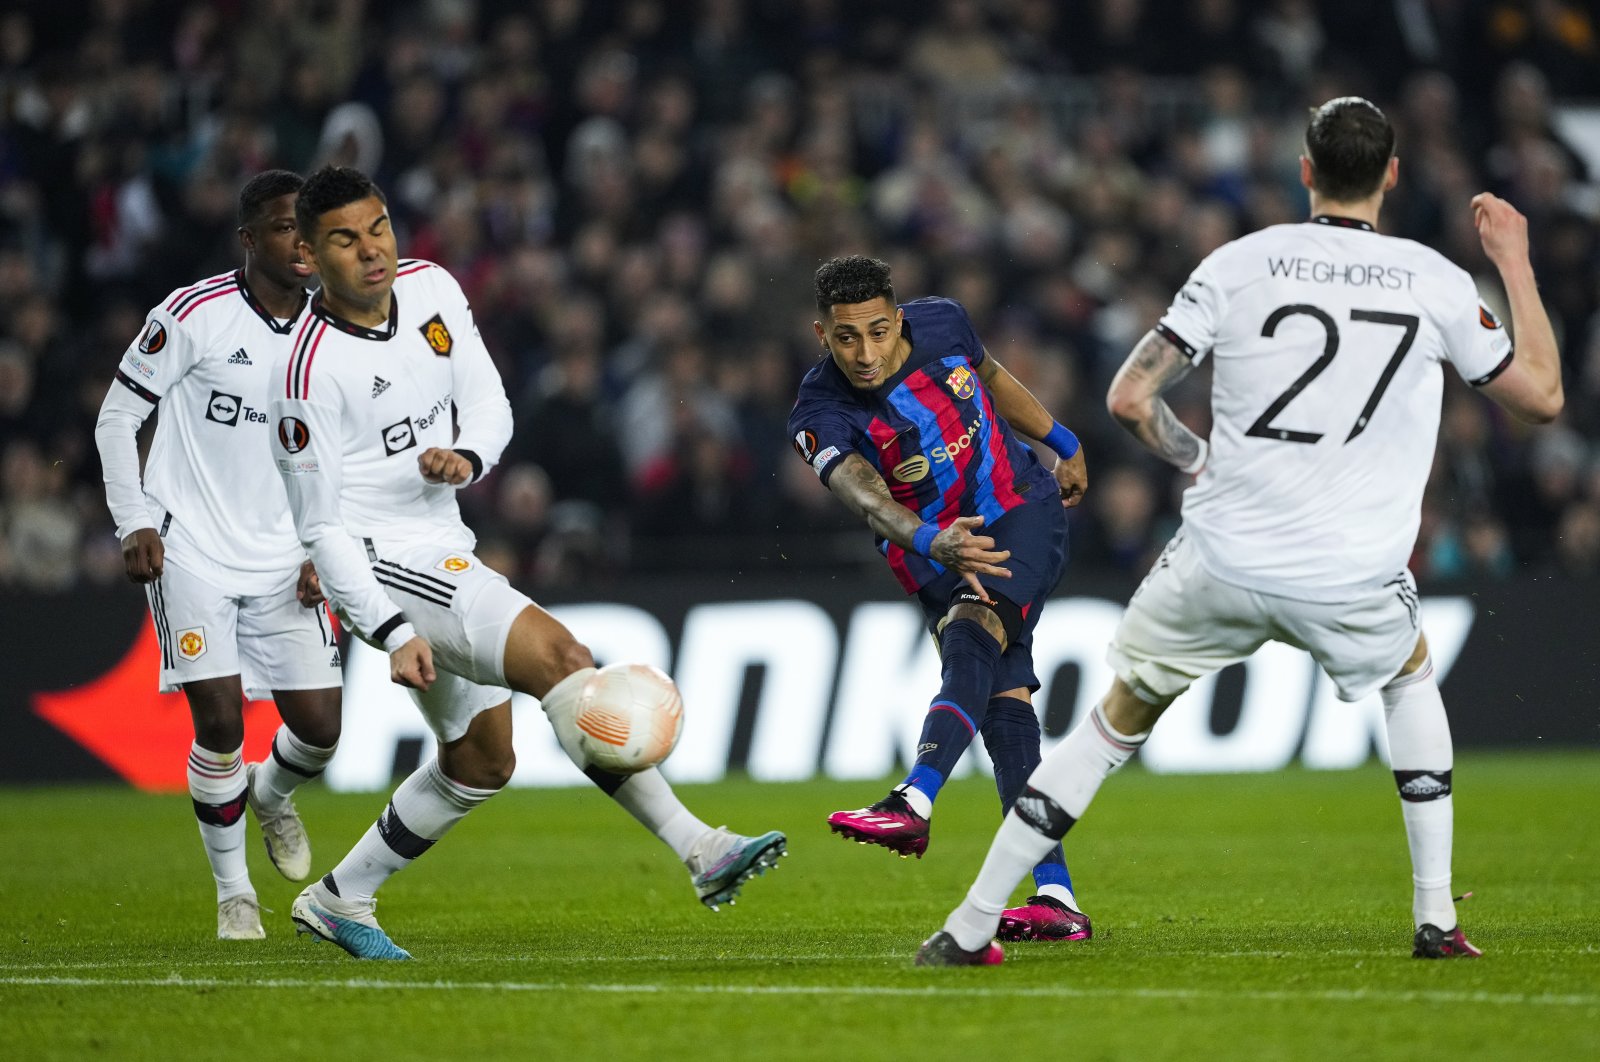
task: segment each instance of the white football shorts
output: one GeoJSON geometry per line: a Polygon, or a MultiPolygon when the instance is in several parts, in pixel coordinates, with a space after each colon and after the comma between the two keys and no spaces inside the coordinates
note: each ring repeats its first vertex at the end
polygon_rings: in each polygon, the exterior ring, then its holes
{"type": "Polygon", "coordinates": [[[296,598],[297,569],[286,574],[283,583],[269,594],[242,595],[219,587],[188,570],[168,552],[161,577],[145,586],[161,650],[159,685],[161,692],[176,692],[186,683],[238,674],[250,699],[270,699],[273,690],[341,688],[342,668],[334,625],[324,606],[305,609],[296,598]]]}
{"type": "Polygon", "coordinates": [[[511,698],[504,674],[504,654],[512,623],[533,602],[469,551],[426,545],[399,547],[376,546],[364,539],[374,575],[431,648],[438,679],[427,691],[409,691],[439,740],[444,744],[462,738],[474,716],[511,698]]]}
{"type": "Polygon", "coordinates": [[[1309,651],[1334,683],[1340,700],[1355,701],[1389,683],[1409,660],[1420,634],[1419,600],[1412,573],[1400,570],[1390,582],[1347,603],[1312,603],[1246,589],[1219,580],[1205,568],[1180,529],[1132,596],[1106,655],[1116,674],[1144,699],[1157,703],[1177,696],[1197,680],[1251,655],[1269,639],[1309,651]]]}

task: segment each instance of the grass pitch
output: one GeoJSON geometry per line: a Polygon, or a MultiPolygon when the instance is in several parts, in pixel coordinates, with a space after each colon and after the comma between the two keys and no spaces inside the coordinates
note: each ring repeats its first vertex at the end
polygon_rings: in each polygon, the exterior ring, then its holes
{"type": "MultiPolygon", "coordinates": [[[[186,797],[153,797],[114,787],[0,793],[0,1058],[584,1059],[856,1059],[1461,1058],[1593,1057],[1600,1045],[1600,949],[1593,880],[1600,861],[1600,754],[1463,757],[1458,763],[1456,886],[1477,894],[1460,911],[1484,960],[1425,963],[1410,959],[1409,870],[1397,799],[1385,770],[1220,777],[1155,777],[1133,768],[1113,778],[1069,841],[1068,860],[1097,932],[1090,943],[1009,945],[1002,968],[915,970],[909,959],[971,882],[998,818],[988,782],[954,782],[941,797],[929,857],[907,861],[830,836],[823,816],[879,797],[880,784],[731,782],[680,789],[702,818],[748,832],[777,827],[790,833],[790,857],[717,915],[702,909],[673,857],[595,790],[506,791],[384,889],[379,918],[416,962],[358,964],[330,945],[294,939],[287,909],[299,887],[278,878],[253,835],[250,860],[270,939],[229,945],[214,940],[214,899],[186,797]]],[[[322,872],[367,827],[386,797],[309,791],[299,798],[322,872]]]]}

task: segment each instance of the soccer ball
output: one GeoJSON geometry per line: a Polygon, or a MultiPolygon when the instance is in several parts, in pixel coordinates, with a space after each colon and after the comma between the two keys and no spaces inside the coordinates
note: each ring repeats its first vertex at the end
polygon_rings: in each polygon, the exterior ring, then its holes
{"type": "Polygon", "coordinates": [[[574,719],[578,747],[585,763],[613,773],[632,774],[660,764],[674,748],[682,731],[683,701],[672,679],[659,669],[644,664],[614,664],[598,669],[580,691],[574,719]]]}

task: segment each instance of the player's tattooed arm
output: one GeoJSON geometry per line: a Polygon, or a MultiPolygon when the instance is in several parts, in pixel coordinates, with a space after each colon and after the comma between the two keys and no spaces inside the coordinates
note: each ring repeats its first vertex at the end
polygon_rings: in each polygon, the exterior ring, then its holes
{"type": "MultiPolygon", "coordinates": [[[[829,487],[880,536],[915,553],[917,532],[922,526],[916,515],[893,499],[882,476],[860,455],[852,453],[845,456],[829,481],[829,487]]],[[[1011,578],[1011,572],[998,566],[1010,558],[1010,551],[996,551],[993,537],[974,533],[986,522],[982,516],[960,517],[937,533],[928,547],[928,556],[945,567],[960,572],[967,584],[986,601],[991,600],[977,576],[981,574],[1001,578],[1011,578]]]]}
{"type": "Polygon", "coordinates": [[[875,534],[909,549],[921,524],[915,514],[894,500],[883,477],[860,454],[850,453],[841,459],[839,468],[829,478],[829,487],[853,512],[865,519],[875,534]]]}
{"type": "Polygon", "coordinates": [[[1193,368],[1191,360],[1175,345],[1154,330],[1145,335],[1116,374],[1107,396],[1107,408],[1120,424],[1157,456],[1187,472],[1199,472],[1208,454],[1207,443],[1181,423],[1161,395],[1189,374],[1193,368]]]}

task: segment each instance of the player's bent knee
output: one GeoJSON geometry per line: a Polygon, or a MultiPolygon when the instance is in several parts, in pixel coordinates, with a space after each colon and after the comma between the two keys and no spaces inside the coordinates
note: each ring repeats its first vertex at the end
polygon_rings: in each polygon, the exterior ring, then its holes
{"type": "Polygon", "coordinates": [[[1004,595],[990,590],[989,595],[992,601],[987,601],[963,583],[953,591],[944,626],[957,620],[971,620],[978,623],[1005,649],[1017,638],[1023,629],[1024,617],[1021,608],[1004,595]]]}
{"type": "Polygon", "coordinates": [[[280,715],[296,739],[313,748],[333,748],[338,744],[342,729],[340,696],[338,690],[307,690],[303,691],[274,691],[280,715]]]}
{"type": "Polygon", "coordinates": [[[497,790],[508,784],[515,770],[516,758],[514,751],[508,748],[502,755],[482,763],[479,768],[479,778],[473,784],[476,789],[497,790]]]}
{"type": "Polygon", "coordinates": [[[570,639],[557,648],[557,666],[562,678],[581,670],[595,667],[594,657],[588,647],[580,642],[570,639]]]}
{"type": "Polygon", "coordinates": [[[242,744],[244,732],[241,694],[235,691],[231,697],[224,692],[196,683],[185,687],[196,738],[203,747],[216,751],[232,751],[242,744]]]}
{"type": "Polygon", "coordinates": [[[503,669],[507,685],[542,700],[547,692],[563,679],[577,671],[594,666],[593,656],[587,647],[575,639],[567,628],[547,612],[532,604],[515,619],[506,646],[503,669]]]}

